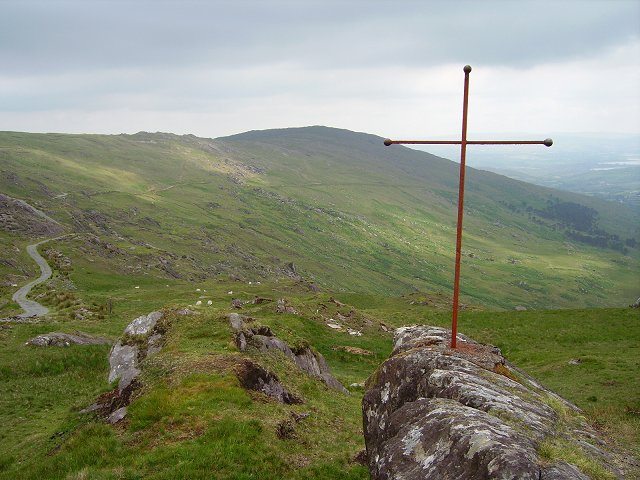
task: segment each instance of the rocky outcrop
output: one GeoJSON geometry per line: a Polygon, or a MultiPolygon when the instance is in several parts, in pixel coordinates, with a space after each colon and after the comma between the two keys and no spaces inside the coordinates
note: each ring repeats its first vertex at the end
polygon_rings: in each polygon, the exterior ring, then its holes
{"type": "Polygon", "coordinates": [[[294,351],[287,343],[275,336],[269,327],[265,326],[249,327],[246,322],[249,318],[236,313],[230,313],[228,318],[235,335],[235,342],[240,351],[246,351],[249,347],[262,352],[279,351],[289,358],[302,370],[312,376],[319,378],[329,387],[337,391],[348,394],[348,390],[332,375],[324,357],[307,346],[298,348],[294,351]]]}
{"type": "Polygon", "coordinates": [[[243,307],[244,302],[242,300],[238,299],[232,299],[231,304],[232,307],[238,309],[242,309],[243,307]]]}
{"type": "Polygon", "coordinates": [[[235,371],[240,383],[244,388],[261,392],[270,397],[282,403],[289,404],[300,404],[304,401],[299,397],[291,393],[280,381],[276,375],[250,360],[246,359],[236,366],[235,371]]]}
{"type": "Polygon", "coordinates": [[[109,359],[110,368],[109,377],[109,383],[119,379],[118,390],[122,392],[140,373],[138,363],[150,354],[156,353],[160,349],[162,333],[156,330],[158,322],[163,316],[163,312],[155,311],[135,319],[125,328],[123,337],[112,348],[109,359]]]}
{"type": "MultiPolygon", "coordinates": [[[[140,365],[143,360],[159,352],[164,342],[164,337],[167,327],[165,313],[155,311],[136,318],[124,329],[123,336],[115,343],[110,352],[109,359],[110,369],[108,379],[110,383],[118,380],[118,384],[115,389],[100,396],[96,402],[82,411],[84,413],[94,412],[111,423],[116,423],[125,418],[131,398],[140,385],[138,379],[141,372],[140,365]]],[[[174,312],[178,315],[187,315],[193,313],[187,309],[174,312]]]]}
{"type": "Polygon", "coordinates": [[[124,333],[126,335],[146,335],[150,333],[157,323],[163,316],[162,312],[155,311],[145,315],[143,315],[135,319],[125,328],[124,333]]]}
{"type": "Polygon", "coordinates": [[[599,452],[601,467],[612,475],[619,476],[612,457],[604,450],[603,443],[581,417],[579,409],[552,392],[545,389],[533,379],[507,362],[497,348],[477,343],[462,335],[458,335],[458,347],[454,350],[449,349],[450,331],[438,327],[416,326],[396,329],[392,355],[368,381],[363,403],[363,419],[368,463],[372,479],[500,479],[563,480],[589,478],[574,465],[564,462],[562,458],[540,458],[539,449],[547,442],[560,442],[587,459],[594,459],[594,449],[599,452]]]}
{"type": "Polygon", "coordinates": [[[277,300],[276,305],[276,313],[284,314],[282,313],[294,314],[294,315],[298,313],[293,306],[290,305],[286,299],[282,298],[277,300]]]}
{"type": "Polygon", "coordinates": [[[82,332],[77,332],[74,334],[70,334],[58,332],[50,332],[52,333],[42,334],[37,336],[27,341],[25,345],[44,347],[52,346],[67,347],[73,344],[82,345],[90,345],[109,344],[112,342],[106,338],[98,337],[94,337],[82,332]]]}
{"type": "Polygon", "coordinates": [[[51,236],[59,234],[63,231],[63,227],[56,221],[40,210],[23,200],[11,197],[5,194],[0,193],[0,230],[12,233],[17,233],[32,236],[51,236]]]}

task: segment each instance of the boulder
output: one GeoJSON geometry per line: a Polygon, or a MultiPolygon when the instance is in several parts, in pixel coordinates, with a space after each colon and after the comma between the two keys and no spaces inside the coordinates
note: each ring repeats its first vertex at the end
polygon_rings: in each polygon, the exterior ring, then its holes
{"type": "Polygon", "coordinates": [[[162,312],[156,311],[143,315],[133,320],[124,330],[124,334],[129,335],[147,335],[156,325],[157,321],[161,319],[163,315],[162,312]]]}
{"type": "MultiPolygon", "coordinates": [[[[450,331],[438,327],[416,326],[396,329],[391,357],[369,378],[363,401],[363,417],[368,466],[373,480],[406,479],[544,479],[563,480],[587,478],[575,465],[560,461],[542,461],[536,451],[543,441],[557,439],[562,431],[561,441],[568,442],[587,458],[594,458],[594,453],[580,445],[583,440],[597,438],[597,434],[583,421],[578,408],[540,385],[535,380],[508,363],[496,347],[477,343],[461,334],[457,338],[457,349],[450,349],[450,331]]],[[[603,467],[615,476],[620,476],[611,455],[590,443],[590,447],[600,451],[603,467]]]]}
{"type": "Polygon", "coordinates": [[[52,333],[42,334],[37,336],[29,340],[24,344],[28,345],[41,347],[54,346],[67,347],[73,344],[82,345],[88,345],[111,344],[110,340],[100,337],[94,337],[81,332],[77,332],[74,334],[70,334],[58,332],[50,332],[52,333]]]}
{"type": "MultiPolygon", "coordinates": [[[[110,423],[114,424],[122,420],[126,415],[128,405],[134,392],[141,386],[138,379],[141,372],[140,363],[146,358],[159,352],[163,345],[166,325],[157,323],[165,316],[162,312],[156,311],[136,318],[125,327],[122,338],[112,346],[109,357],[110,369],[108,379],[110,383],[118,380],[118,385],[115,389],[100,396],[95,403],[81,411],[84,413],[95,412],[110,423]]],[[[191,314],[177,311],[177,315],[191,314]]]]}
{"type": "Polygon", "coordinates": [[[122,392],[140,373],[138,366],[138,361],[139,349],[137,345],[130,345],[124,344],[119,340],[112,348],[109,358],[110,370],[108,380],[110,383],[119,379],[118,390],[122,392]]]}
{"type": "Polygon", "coordinates": [[[164,316],[162,312],[156,311],[136,318],[125,328],[123,337],[112,348],[109,359],[110,368],[109,383],[119,379],[118,389],[122,392],[140,373],[138,363],[148,356],[158,353],[163,345],[163,332],[158,330],[158,321],[164,316]]]}

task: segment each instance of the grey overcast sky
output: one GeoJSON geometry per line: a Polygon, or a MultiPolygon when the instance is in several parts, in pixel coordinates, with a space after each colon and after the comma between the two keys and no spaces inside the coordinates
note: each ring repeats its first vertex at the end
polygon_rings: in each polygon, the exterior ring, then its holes
{"type": "Polygon", "coordinates": [[[501,133],[529,132],[553,136],[554,132],[640,133],[640,0],[472,1],[202,1],[0,1],[0,130],[51,132],[133,133],[142,130],[193,134],[214,137],[255,129],[321,124],[393,137],[459,135],[463,65],[472,64],[469,135],[486,132],[501,133]]]}

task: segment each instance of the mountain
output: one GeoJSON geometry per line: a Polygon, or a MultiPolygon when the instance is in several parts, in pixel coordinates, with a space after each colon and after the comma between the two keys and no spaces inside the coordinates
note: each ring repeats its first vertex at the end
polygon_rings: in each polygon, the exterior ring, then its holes
{"type": "MultiPolygon", "coordinates": [[[[10,198],[24,200],[76,235],[65,242],[62,252],[78,267],[74,270],[76,288],[107,288],[128,277],[130,281],[195,281],[223,276],[257,281],[291,277],[336,290],[394,295],[418,290],[446,295],[451,291],[458,167],[451,161],[400,146],[384,147],[379,136],[317,126],[252,132],[214,139],[141,132],[134,135],[79,135],[0,132],[0,191],[10,198]]],[[[465,303],[508,308],[518,305],[539,308],[625,305],[638,294],[638,215],[620,204],[528,184],[489,172],[469,169],[467,178],[462,296],[465,303]]],[[[8,300],[13,284],[21,282],[34,269],[21,248],[38,233],[22,230],[11,209],[5,208],[0,226],[0,272],[6,280],[0,289],[6,313],[14,307],[8,300]]]]}

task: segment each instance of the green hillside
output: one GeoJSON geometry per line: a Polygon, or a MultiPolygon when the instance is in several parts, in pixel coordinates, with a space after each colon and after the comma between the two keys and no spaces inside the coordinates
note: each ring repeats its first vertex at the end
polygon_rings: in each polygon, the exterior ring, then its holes
{"type": "MultiPolygon", "coordinates": [[[[353,459],[364,447],[361,412],[362,383],[390,353],[392,336],[379,328],[383,324],[390,328],[411,324],[448,325],[449,314],[423,302],[421,295],[392,298],[359,294],[334,294],[343,306],[333,304],[330,293],[313,294],[289,282],[251,286],[238,282],[173,283],[171,289],[149,283],[134,291],[127,278],[109,294],[118,299],[113,312],[102,318],[74,319],[48,318],[36,324],[16,324],[0,330],[0,380],[5,387],[0,395],[0,479],[251,479],[368,479],[368,470],[353,459]],[[199,298],[196,285],[214,304],[195,309],[199,314],[173,319],[162,352],[143,363],[142,388],[135,395],[126,420],[113,426],[80,411],[112,387],[107,383],[109,345],[35,348],[23,345],[32,336],[51,331],[81,331],[117,338],[130,320],[154,308],[183,306],[199,298]],[[286,296],[299,314],[274,314],[274,302],[246,307],[240,312],[251,316],[290,343],[304,341],[323,354],[336,377],[351,390],[348,396],[327,389],[321,382],[299,372],[283,355],[239,352],[232,341],[232,331],[225,316],[230,310],[228,290],[233,289],[235,296],[246,301],[257,296],[286,296]],[[284,405],[258,393],[241,388],[231,366],[245,356],[274,370],[286,386],[305,399],[302,405],[284,405]],[[327,315],[354,313],[363,335],[358,337],[328,328],[318,310],[327,315]],[[283,437],[280,430],[283,423],[293,429],[283,437]],[[292,421],[293,414],[308,416],[299,422],[292,421]]],[[[637,456],[640,425],[638,312],[627,308],[530,312],[462,312],[461,331],[479,340],[497,345],[512,361],[584,409],[589,420],[614,446],[627,448],[637,456]]]]}
{"type": "MultiPolygon", "coordinates": [[[[418,290],[449,294],[451,285],[458,167],[453,162],[403,147],[383,147],[380,137],[323,127],[252,132],[214,140],[167,134],[83,135],[0,133],[0,192],[28,201],[80,236],[66,242],[66,253],[74,264],[87,256],[100,264],[99,272],[194,280],[230,275],[255,281],[295,276],[335,290],[397,294],[418,290]]],[[[638,292],[638,250],[636,246],[638,218],[622,206],[583,196],[538,187],[487,172],[472,170],[468,171],[462,295],[463,302],[508,308],[518,305],[538,308],[626,305],[638,292]],[[583,224],[572,224],[572,214],[583,220],[583,224]]],[[[26,256],[14,254],[32,235],[25,231],[3,228],[0,269],[11,282],[20,283],[32,267],[26,256]]],[[[9,288],[4,288],[5,311],[10,311],[9,288]]]]}
{"type": "MultiPolygon", "coordinates": [[[[19,312],[10,295],[37,273],[24,248],[39,239],[71,234],[41,245],[40,251],[53,268],[53,277],[33,290],[30,296],[50,308],[50,314],[31,323],[0,323],[0,380],[5,387],[0,398],[0,478],[132,479],[217,478],[226,479],[273,478],[366,479],[369,471],[354,459],[364,446],[361,415],[362,383],[390,353],[392,328],[410,324],[448,325],[456,210],[457,166],[450,161],[402,147],[384,147],[380,137],[321,127],[247,133],[219,139],[145,133],[131,135],[0,134],[0,318],[19,312]],[[34,335],[55,331],[88,333],[116,340],[133,318],[159,308],[167,312],[166,343],[158,355],[141,361],[141,386],[134,394],[126,419],[113,426],[81,410],[116,386],[108,384],[108,345],[39,348],[24,345],[34,335]],[[237,350],[227,318],[233,297],[247,303],[258,296],[268,301],[244,304],[241,311],[294,347],[306,344],[324,355],[335,377],[351,390],[347,397],[296,369],[284,355],[237,350]],[[233,368],[247,358],[269,368],[305,404],[285,405],[242,388],[233,368]],[[286,298],[298,313],[276,314],[275,299],[286,298]],[[327,322],[335,318],[363,335],[333,329],[327,322]],[[177,317],[176,309],[188,306],[196,314],[177,317]]],[[[460,316],[460,332],[499,346],[510,360],[583,408],[589,421],[616,447],[624,446],[638,455],[638,310],[625,308],[575,309],[593,306],[625,306],[637,297],[639,264],[637,218],[621,205],[531,185],[486,172],[469,170],[463,276],[463,302],[468,304],[460,316]],[[520,305],[539,311],[498,312],[520,305]]]]}

